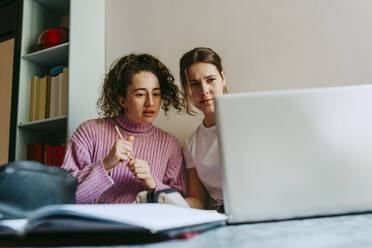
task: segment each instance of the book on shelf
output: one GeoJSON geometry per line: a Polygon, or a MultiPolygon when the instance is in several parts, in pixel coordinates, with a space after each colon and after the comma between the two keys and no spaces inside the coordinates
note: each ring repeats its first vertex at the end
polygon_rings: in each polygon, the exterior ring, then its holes
{"type": "Polygon", "coordinates": [[[44,148],[43,144],[35,142],[34,143],[28,144],[27,147],[27,160],[31,160],[36,161],[42,163],[43,163],[43,156],[44,148]]]}
{"type": "Polygon", "coordinates": [[[50,103],[51,87],[51,76],[47,76],[46,93],[46,101],[45,114],[45,118],[49,118],[50,116],[50,103]]]}
{"type": "Polygon", "coordinates": [[[36,76],[32,76],[31,81],[30,103],[29,117],[29,121],[41,120],[46,118],[47,102],[48,86],[49,76],[39,77],[35,75],[36,76]]]}
{"type": "Polygon", "coordinates": [[[30,106],[29,115],[29,121],[42,120],[48,118],[50,118],[67,115],[68,97],[68,67],[65,67],[62,72],[54,76],[46,75],[42,77],[33,76],[31,78],[30,106]]]}
{"type": "Polygon", "coordinates": [[[56,75],[51,77],[50,97],[50,115],[48,115],[52,118],[53,117],[57,117],[58,115],[58,92],[59,80],[60,74],[56,75]]]}
{"type": "MultiPolygon", "coordinates": [[[[4,237],[11,235],[26,238],[35,239],[35,236],[44,239],[51,237],[55,243],[60,239],[75,238],[85,239],[88,237],[94,238],[96,236],[102,238],[102,234],[116,235],[129,243],[139,243],[143,242],[145,238],[164,239],[174,238],[186,233],[195,232],[200,232],[225,224],[226,216],[215,211],[180,207],[174,205],[150,203],[146,204],[80,204],[52,205],[43,207],[38,209],[31,214],[28,219],[8,220],[0,221],[0,240],[6,240],[4,237]],[[78,231],[79,235],[75,235],[78,231]]],[[[109,236],[112,238],[116,236],[109,236]]]]}
{"type": "Polygon", "coordinates": [[[59,79],[58,98],[58,116],[60,116],[67,115],[67,111],[68,93],[68,67],[66,67],[62,70],[64,71],[58,75],[60,75],[59,79]]]}
{"type": "Polygon", "coordinates": [[[32,120],[36,121],[34,120],[39,120],[40,104],[40,79],[42,78],[38,77],[37,78],[36,82],[35,80],[36,85],[35,90],[35,97],[34,106],[35,104],[34,110],[35,108],[34,119],[32,120]]]}
{"type": "Polygon", "coordinates": [[[27,160],[31,160],[39,162],[46,165],[55,166],[60,166],[62,165],[66,149],[66,145],[59,145],[55,146],[50,144],[45,144],[37,142],[33,142],[35,143],[28,144],[27,147],[27,160]]]}
{"type": "Polygon", "coordinates": [[[52,159],[51,160],[51,165],[60,166],[63,164],[64,156],[66,151],[66,147],[65,145],[62,145],[58,146],[53,146],[51,152],[52,159]]]}
{"type": "Polygon", "coordinates": [[[43,163],[46,165],[54,165],[53,161],[52,150],[52,146],[49,144],[44,144],[43,149],[43,163]]]}
{"type": "Polygon", "coordinates": [[[38,97],[37,92],[38,94],[38,89],[37,91],[39,77],[35,75],[36,76],[32,76],[31,81],[31,85],[30,102],[29,119],[29,121],[33,121],[36,120],[36,109],[38,97]]]}
{"type": "Polygon", "coordinates": [[[40,86],[39,91],[39,103],[37,115],[37,120],[40,120],[45,119],[46,115],[46,104],[47,86],[47,77],[49,76],[45,76],[39,79],[39,81],[40,86]]]}

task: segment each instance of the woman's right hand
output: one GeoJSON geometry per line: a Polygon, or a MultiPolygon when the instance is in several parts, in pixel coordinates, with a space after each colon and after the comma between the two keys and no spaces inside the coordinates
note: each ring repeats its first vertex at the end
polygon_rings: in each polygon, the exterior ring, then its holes
{"type": "Polygon", "coordinates": [[[132,157],[132,144],[134,140],[134,136],[130,136],[125,140],[120,139],[115,142],[109,153],[103,160],[103,165],[104,167],[107,171],[113,168],[120,162],[125,161],[132,157]]]}

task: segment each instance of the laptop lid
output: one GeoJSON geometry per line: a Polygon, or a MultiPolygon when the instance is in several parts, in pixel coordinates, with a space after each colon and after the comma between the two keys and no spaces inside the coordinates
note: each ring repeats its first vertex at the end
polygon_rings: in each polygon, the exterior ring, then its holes
{"type": "Polygon", "coordinates": [[[327,88],[249,93],[229,94],[216,97],[216,117],[223,170],[223,189],[225,209],[229,223],[264,221],[359,212],[372,210],[372,85],[327,88]]]}

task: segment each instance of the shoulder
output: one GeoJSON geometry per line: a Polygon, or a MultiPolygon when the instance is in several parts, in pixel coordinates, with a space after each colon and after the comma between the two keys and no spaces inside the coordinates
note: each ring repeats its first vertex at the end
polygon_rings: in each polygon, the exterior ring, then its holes
{"type": "Polygon", "coordinates": [[[158,144],[158,149],[160,149],[164,151],[169,154],[175,154],[181,153],[181,146],[179,140],[172,134],[164,130],[157,127],[155,127],[155,135],[152,137],[157,140],[154,142],[158,144]]]}
{"type": "Polygon", "coordinates": [[[172,134],[160,128],[156,127],[155,126],[155,131],[157,134],[157,136],[166,142],[169,143],[180,146],[179,145],[179,142],[177,138],[172,134]]]}
{"type": "Polygon", "coordinates": [[[203,124],[199,125],[197,129],[195,129],[192,133],[185,141],[184,148],[190,150],[191,150],[191,147],[198,143],[200,139],[201,139],[203,135],[202,134],[203,130],[201,126],[203,124]]]}
{"type": "Polygon", "coordinates": [[[202,129],[201,125],[199,125],[197,129],[194,130],[190,136],[186,139],[182,150],[186,166],[187,169],[194,168],[195,166],[194,157],[196,149],[197,151],[198,149],[198,145],[200,142],[202,129]]]}
{"type": "Polygon", "coordinates": [[[85,121],[79,125],[73,134],[72,139],[83,140],[88,140],[97,133],[102,133],[102,129],[107,129],[108,126],[111,126],[113,121],[112,118],[100,118],[96,119],[92,119],[85,121]]]}
{"type": "Polygon", "coordinates": [[[80,133],[78,132],[94,131],[98,129],[103,128],[112,122],[112,119],[110,118],[100,118],[96,119],[92,119],[85,121],[79,125],[75,131],[75,132],[80,133]]]}
{"type": "Polygon", "coordinates": [[[105,125],[113,123],[113,119],[111,118],[99,118],[95,119],[92,119],[85,121],[78,126],[80,127],[93,127],[105,125]]]}

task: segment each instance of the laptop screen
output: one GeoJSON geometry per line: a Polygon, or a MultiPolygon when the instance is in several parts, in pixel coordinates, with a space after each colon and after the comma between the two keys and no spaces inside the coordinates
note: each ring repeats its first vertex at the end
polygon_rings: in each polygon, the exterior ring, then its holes
{"type": "Polygon", "coordinates": [[[327,88],[249,93],[229,94],[216,97],[216,116],[223,171],[223,188],[225,209],[230,222],[251,222],[348,213],[372,210],[372,121],[372,85],[362,85],[327,88]]]}

